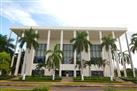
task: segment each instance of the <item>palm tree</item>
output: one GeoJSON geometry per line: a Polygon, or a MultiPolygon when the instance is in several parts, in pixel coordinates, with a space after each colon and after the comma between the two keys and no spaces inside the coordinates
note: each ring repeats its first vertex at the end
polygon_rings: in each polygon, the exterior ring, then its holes
{"type": "Polygon", "coordinates": [[[102,48],[106,48],[105,49],[108,54],[110,65],[109,63],[110,67],[110,80],[113,81],[113,75],[114,71],[112,67],[112,52],[111,54],[112,50],[116,50],[117,48],[115,42],[116,40],[111,37],[113,36],[109,35],[102,38],[102,45],[101,43],[102,48]]]}
{"type": "Polygon", "coordinates": [[[46,64],[44,63],[38,63],[36,66],[36,71],[38,71],[38,75],[40,76],[44,75],[43,74],[42,75],[40,70],[44,68],[46,68],[46,64]]]}
{"type": "Polygon", "coordinates": [[[0,52],[0,71],[3,76],[4,71],[7,75],[7,73],[10,69],[10,63],[11,59],[9,54],[5,52],[0,52]]]}
{"type": "Polygon", "coordinates": [[[91,76],[91,70],[92,60],[88,60],[90,61],[86,61],[85,65],[86,63],[86,67],[87,65],[89,69],[89,76],[91,76]]]}
{"type": "Polygon", "coordinates": [[[49,70],[52,69],[53,69],[52,76],[52,80],[55,80],[55,70],[58,69],[59,69],[60,65],[61,62],[63,57],[63,53],[60,49],[58,45],[56,44],[54,48],[54,50],[47,50],[46,52],[46,56],[48,53],[48,57],[46,62],[46,66],[49,70]]]}
{"type": "Polygon", "coordinates": [[[86,63],[86,67],[87,65],[89,69],[89,76],[91,76],[91,65],[97,65],[97,58],[92,58],[88,61],[86,61],[85,65],[86,63]]]}
{"type": "MultiPolygon", "coordinates": [[[[120,77],[121,77],[121,75],[119,63],[120,63],[119,60],[119,55],[118,51],[120,50],[112,50],[112,58],[114,62],[115,60],[116,64],[117,76],[120,77]]],[[[122,55],[121,56],[122,58],[122,55]]]]}
{"type": "MultiPolygon", "coordinates": [[[[26,45],[26,50],[25,55],[26,55],[24,59],[25,59],[24,62],[24,66],[26,66],[26,62],[28,58],[28,56],[27,56],[30,52],[30,51],[33,47],[35,50],[38,46],[38,44],[36,40],[38,38],[38,34],[36,34],[34,30],[31,28],[29,30],[25,30],[24,32],[24,36],[23,37],[19,39],[20,45],[21,50],[22,49],[25,43],[26,45]]],[[[25,80],[26,72],[26,67],[24,67],[23,80],[25,80]]]]}
{"type": "MultiPolygon", "coordinates": [[[[81,54],[83,52],[88,52],[88,49],[91,45],[90,41],[88,40],[87,39],[88,34],[85,32],[76,32],[76,38],[71,39],[70,42],[73,43],[73,51],[77,51],[78,54],[81,54]]],[[[83,71],[83,60],[84,59],[80,58],[81,64],[81,80],[84,80],[83,71]]]]}
{"type": "MultiPolygon", "coordinates": [[[[105,71],[105,67],[107,63],[107,61],[106,60],[101,58],[102,57],[95,57],[91,58],[91,59],[88,63],[89,67],[91,67],[92,64],[98,66],[99,68],[102,67],[103,69],[103,74],[105,71]]],[[[91,74],[90,71],[89,74],[91,74]]],[[[90,69],[91,68],[89,68],[89,69],[90,69]]]]}
{"type": "Polygon", "coordinates": [[[131,41],[130,46],[131,44],[131,49],[130,49],[134,54],[136,50],[137,52],[137,33],[136,33],[132,35],[131,41]]]}
{"type": "Polygon", "coordinates": [[[4,35],[0,34],[0,52],[4,51],[11,54],[9,55],[12,56],[13,54],[13,50],[15,46],[14,45],[12,42],[15,41],[13,39],[9,39],[8,40],[7,35],[4,35]]]}
{"type": "Polygon", "coordinates": [[[121,63],[124,66],[124,75],[125,75],[125,77],[127,77],[127,72],[126,72],[126,64],[130,64],[131,62],[129,54],[127,53],[127,50],[123,52],[122,52],[122,54],[121,53],[119,53],[119,57],[121,61],[121,63]],[[123,55],[123,59],[122,58],[121,55],[123,55]],[[123,61],[122,61],[123,60],[123,61]]]}

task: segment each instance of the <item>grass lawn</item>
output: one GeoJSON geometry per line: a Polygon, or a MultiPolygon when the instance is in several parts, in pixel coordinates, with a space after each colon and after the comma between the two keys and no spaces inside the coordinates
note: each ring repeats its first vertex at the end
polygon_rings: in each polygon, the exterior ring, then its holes
{"type": "Polygon", "coordinates": [[[31,90],[20,90],[12,89],[8,89],[0,88],[0,91],[33,91],[31,90]]]}

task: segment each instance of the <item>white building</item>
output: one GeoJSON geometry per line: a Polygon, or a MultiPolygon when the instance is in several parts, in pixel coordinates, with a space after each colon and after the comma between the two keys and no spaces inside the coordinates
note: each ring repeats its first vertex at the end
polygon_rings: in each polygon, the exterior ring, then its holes
{"type": "MultiPolygon", "coordinates": [[[[57,74],[60,76],[65,76],[68,74],[70,75],[68,76],[73,76],[80,75],[80,73],[79,69],[75,67],[76,65],[77,53],[72,51],[72,44],[70,43],[70,39],[74,38],[76,35],[76,31],[85,31],[89,34],[88,35],[87,39],[93,44],[91,48],[90,46],[88,53],[84,53],[82,56],[83,59],[88,60],[93,57],[101,57],[108,60],[107,52],[104,50],[101,51],[101,47],[100,45],[102,41],[102,37],[109,35],[110,35],[114,36],[112,37],[118,39],[121,35],[125,33],[126,36],[126,34],[127,28],[107,27],[32,27],[33,30],[35,30],[35,32],[39,34],[39,38],[37,40],[39,44],[39,48],[36,49],[38,50],[31,49],[30,53],[26,56],[29,56],[28,60],[26,60],[26,67],[23,63],[23,67],[25,67],[26,69],[26,75],[31,75],[36,73],[36,66],[37,64],[42,62],[46,62],[45,50],[53,49],[56,43],[60,45],[60,49],[64,52],[64,56],[63,61],[60,66],[60,70],[57,72],[56,70],[56,74],[57,74]]],[[[14,27],[10,29],[19,37],[23,36],[23,31],[27,29],[30,29],[30,27],[14,27]]],[[[103,69],[93,65],[92,66],[90,70],[92,75],[103,75],[103,69]]],[[[19,66],[20,62],[20,53],[19,53],[16,64],[15,75],[18,75],[19,66]]],[[[108,65],[106,65],[105,69],[104,76],[110,76],[110,66],[108,65]]],[[[51,75],[51,71],[47,70],[49,69],[45,69],[42,71],[44,75],[51,75]]],[[[84,76],[89,76],[89,71],[88,67],[86,68],[84,68],[84,76]]],[[[22,75],[24,71],[22,69],[22,73],[22,75]]],[[[113,66],[112,68],[114,68],[113,66]]],[[[21,68],[23,69],[25,68],[21,68]]],[[[13,62],[12,63],[13,65],[13,62]]]]}

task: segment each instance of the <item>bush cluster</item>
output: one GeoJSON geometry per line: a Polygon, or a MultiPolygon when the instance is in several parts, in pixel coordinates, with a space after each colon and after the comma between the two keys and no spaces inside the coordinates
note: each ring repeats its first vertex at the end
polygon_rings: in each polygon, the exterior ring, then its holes
{"type": "Polygon", "coordinates": [[[129,77],[121,77],[122,80],[129,81],[136,83],[137,83],[137,78],[129,77]]]}
{"type": "MultiPolygon", "coordinates": [[[[93,77],[84,77],[84,81],[87,82],[110,82],[110,78],[108,77],[95,77],[91,76],[93,77]]],[[[81,77],[75,77],[72,79],[76,82],[80,82],[81,81],[81,77]]]]}
{"type": "MultiPolygon", "coordinates": [[[[52,79],[52,76],[26,76],[25,82],[26,81],[54,81],[52,79]]],[[[55,77],[55,78],[54,82],[55,81],[59,81],[63,78],[59,77],[55,77]]],[[[22,80],[22,77],[19,79],[22,80]]]]}
{"type": "Polygon", "coordinates": [[[0,76],[0,80],[7,80],[13,78],[15,76],[10,76],[6,75],[8,76],[0,76]]]}
{"type": "Polygon", "coordinates": [[[46,87],[43,87],[39,88],[35,88],[31,91],[48,91],[50,90],[46,87]]]}

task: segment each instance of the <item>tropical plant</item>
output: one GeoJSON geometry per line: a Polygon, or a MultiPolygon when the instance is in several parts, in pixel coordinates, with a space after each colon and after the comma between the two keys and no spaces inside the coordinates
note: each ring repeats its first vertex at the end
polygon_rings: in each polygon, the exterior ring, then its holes
{"type": "Polygon", "coordinates": [[[1,75],[4,75],[4,72],[7,76],[7,74],[10,69],[10,63],[11,59],[9,54],[5,52],[0,52],[0,67],[1,75]]]}
{"type": "MultiPolygon", "coordinates": [[[[83,52],[88,52],[88,49],[91,45],[90,41],[88,40],[87,39],[88,34],[85,32],[76,32],[76,37],[70,40],[71,43],[73,43],[73,51],[76,51],[78,53],[76,54],[81,54],[83,52]]],[[[84,80],[83,71],[83,61],[81,60],[85,60],[81,58],[83,57],[80,58],[81,64],[81,80],[84,80]]]]}
{"type": "Polygon", "coordinates": [[[116,62],[116,66],[117,76],[120,77],[121,77],[120,69],[119,62],[120,64],[119,59],[120,61],[119,57],[119,53],[118,55],[119,50],[112,50],[111,54],[112,52],[112,56],[113,62],[115,61],[116,62]]]}
{"type": "Polygon", "coordinates": [[[91,76],[91,70],[92,60],[88,60],[90,61],[86,61],[85,65],[86,63],[86,67],[87,65],[89,69],[89,76],[91,76]]]}
{"type": "Polygon", "coordinates": [[[129,54],[127,53],[127,50],[121,53],[121,52],[119,52],[119,57],[121,61],[121,64],[124,66],[124,71],[125,71],[124,75],[125,74],[125,77],[127,77],[127,72],[126,72],[126,64],[130,64],[131,62],[129,54]],[[123,56],[123,59],[122,59],[122,56],[123,56]],[[123,61],[122,61],[123,60],[123,61]]]}
{"type": "Polygon", "coordinates": [[[14,47],[14,44],[11,42],[15,41],[13,39],[9,39],[8,40],[7,35],[4,35],[0,34],[0,52],[4,51],[8,53],[10,53],[11,57],[12,56],[14,47]]]}
{"type": "Polygon", "coordinates": [[[131,36],[131,38],[132,36],[130,45],[131,47],[130,49],[134,54],[136,50],[137,52],[137,33],[136,33],[131,36]]]}
{"type": "Polygon", "coordinates": [[[103,59],[100,57],[98,58],[96,58],[96,64],[99,68],[102,67],[104,72],[105,72],[105,68],[106,64],[107,64],[109,63],[105,60],[107,59],[103,59]]]}
{"type": "Polygon", "coordinates": [[[59,71],[60,64],[62,60],[63,56],[63,52],[62,52],[57,44],[56,44],[53,50],[48,50],[46,51],[46,55],[48,55],[48,57],[46,62],[46,66],[49,70],[52,69],[53,70],[52,73],[52,80],[55,80],[55,70],[58,69],[59,71]]]}
{"type": "Polygon", "coordinates": [[[110,69],[110,78],[112,82],[113,80],[113,75],[114,71],[112,67],[112,50],[116,50],[117,48],[115,43],[116,39],[113,39],[111,35],[109,35],[102,38],[102,45],[101,43],[102,48],[106,48],[105,49],[108,54],[109,60],[108,58],[110,65],[109,63],[110,69]]]}
{"type": "MultiPolygon", "coordinates": [[[[30,52],[30,51],[33,47],[35,50],[38,46],[38,44],[36,40],[38,38],[38,34],[36,33],[35,32],[31,27],[29,30],[25,30],[24,32],[24,36],[19,39],[20,45],[21,50],[22,49],[25,43],[26,45],[26,50],[25,55],[26,55],[24,59],[26,59],[24,61],[24,65],[26,65],[26,61],[28,60],[28,56],[27,56],[30,52]]],[[[26,71],[26,67],[24,67],[23,81],[24,79],[25,81],[26,71]]]]}

